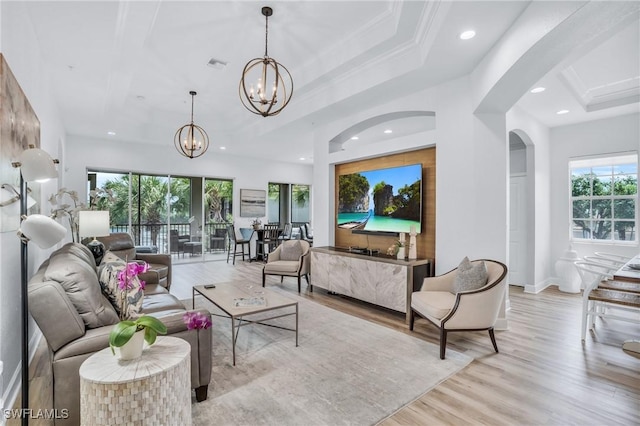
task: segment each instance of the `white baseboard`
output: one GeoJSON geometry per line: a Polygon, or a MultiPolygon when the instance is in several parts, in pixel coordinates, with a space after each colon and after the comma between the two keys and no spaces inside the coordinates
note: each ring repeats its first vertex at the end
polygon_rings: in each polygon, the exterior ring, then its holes
{"type": "Polygon", "coordinates": [[[509,328],[508,319],[506,318],[498,318],[494,326],[494,330],[502,330],[500,331],[508,330],[509,328]]]}
{"type": "Polygon", "coordinates": [[[552,278],[548,278],[543,281],[535,284],[536,285],[526,285],[524,289],[524,293],[529,293],[536,294],[542,291],[548,287],[555,284],[558,281],[552,278]]]}
{"type": "MultiPolygon", "coordinates": [[[[21,365],[18,365],[5,389],[2,390],[2,400],[4,403],[1,410],[13,408],[21,389],[21,365]]],[[[36,328],[30,339],[29,346],[29,362],[31,363],[34,357],[39,344],[43,336],[41,331],[36,328]]],[[[0,425],[4,425],[4,416],[2,416],[3,419],[0,425]]]]}

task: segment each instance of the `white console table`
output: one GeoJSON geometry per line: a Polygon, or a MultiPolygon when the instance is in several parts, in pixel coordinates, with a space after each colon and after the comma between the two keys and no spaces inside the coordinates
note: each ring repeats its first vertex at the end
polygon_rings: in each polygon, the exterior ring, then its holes
{"type": "Polygon", "coordinates": [[[420,289],[423,278],[434,275],[434,259],[399,260],[393,257],[379,254],[371,255],[352,253],[347,250],[333,247],[312,247],[311,252],[311,269],[312,285],[323,289],[394,310],[405,313],[407,322],[409,321],[411,293],[420,289]]]}

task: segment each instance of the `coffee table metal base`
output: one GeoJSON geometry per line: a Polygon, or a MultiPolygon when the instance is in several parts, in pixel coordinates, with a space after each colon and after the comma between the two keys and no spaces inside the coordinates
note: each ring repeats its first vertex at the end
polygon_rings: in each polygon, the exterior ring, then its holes
{"type": "Polygon", "coordinates": [[[288,313],[261,319],[256,321],[249,320],[242,317],[237,317],[237,325],[236,323],[236,317],[215,314],[211,314],[216,316],[230,318],[231,320],[232,339],[233,365],[236,366],[236,343],[240,327],[241,327],[253,324],[257,324],[271,327],[295,332],[295,346],[298,347],[298,305],[296,302],[295,307],[295,312],[288,313]],[[288,316],[292,316],[295,315],[295,328],[288,328],[272,324],[265,323],[264,321],[267,321],[288,316]]]}
{"type": "Polygon", "coordinates": [[[292,300],[278,294],[268,289],[262,289],[266,302],[266,306],[237,307],[233,306],[233,299],[241,297],[250,297],[249,293],[243,290],[241,284],[231,283],[219,283],[215,288],[209,289],[205,289],[203,285],[193,287],[192,292],[192,305],[195,309],[195,299],[196,293],[200,294],[223,311],[227,315],[223,315],[212,313],[211,315],[231,319],[232,357],[233,365],[236,366],[236,346],[238,335],[240,328],[249,325],[256,324],[295,332],[295,346],[298,347],[299,310],[297,301],[292,300]],[[259,313],[282,309],[286,308],[291,306],[295,307],[295,311],[276,315],[256,320],[247,319],[246,316],[254,315],[259,313]],[[266,323],[268,321],[289,316],[295,316],[295,328],[289,328],[274,324],[266,323]]]}

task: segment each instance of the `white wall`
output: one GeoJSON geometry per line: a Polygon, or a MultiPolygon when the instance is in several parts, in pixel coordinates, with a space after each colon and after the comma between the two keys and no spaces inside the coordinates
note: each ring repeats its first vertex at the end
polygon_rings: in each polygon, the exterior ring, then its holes
{"type": "MultiPolygon", "coordinates": [[[[4,55],[8,64],[39,119],[41,128],[41,148],[48,152],[55,158],[58,154],[58,142],[64,139],[64,129],[58,115],[51,88],[44,67],[33,29],[25,12],[25,4],[21,2],[0,2],[1,32],[1,41],[0,50],[4,55]]],[[[4,364],[0,383],[4,383],[5,389],[0,388],[0,394],[7,405],[12,404],[17,394],[20,383],[21,336],[20,331],[20,243],[14,232],[0,233],[0,359],[4,364]]],[[[37,246],[29,245],[29,276],[51,252],[40,250],[37,246]]],[[[58,183],[53,181],[42,185],[41,195],[54,191],[58,183]]],[[[40,336],[31,329],[30,348],[32,355],[36,347],[34,340],[40,336]]],[[[48,212],[44,195],[38,202],[44,212],[48,212]]],[[[10,161],[13,159],[0,158],[0,161],[10,161]]]]}
{"type": "MultiPolygon", "coordinates": [[[[268,182],[277,182],[313,185],[313,167],[309,165],[286,163],[229,155],[211,149],[201,157],[194,159],[189,159],[180,155],[175,148],[172,141],[172,135],[168,135],[168,143],[164,146],[125,142],[109,139],[99,140],[76,136],[69,136],[67,144],[67,157],[64,163],[66,186],[71,189],[76,189],[80,194],[85,191],[86,185],[87,169],[118,171],[133,171],[152,174],[187,176],[202,176],[216,178],[234,179],[234,204],[233,208],[234,218],[239,226],[249,225],[253,218],[244,217],[240,219],[239,196],[240,189],[268,189],[268,182]]],[[[314,190],[312,185],[312,200],[314,190]]]]}
{"type": "MultiPolygon", "coordinates": [[[[553,184],[551,194],[551,225],[550,229],[551,243],[551,259],[554,263],[570,245],[570,202],[568,162],[572,157],[607,154],[628,151],[640,151],[640,114],[631,114],[623,116],[567,126],[553,128],[550,133],[551,144],[550,155],[550,177],[553,184]]],[[[588,243],[573,243],[573,248],[577,251],[579,256],[591,255],[597,251],[616,253],[627,256],[632,256],[638,253],[638,244],[629,245],[594,243],[588,243]]],[[[635,205],[640,206],[639,199],[635,205]]]]}
{"type": "MultiPolygon", "coordinates": [[[[337,122],[321,127],[316,138],[314,150],[316,200],[335,200],[334,164],[436,145],[436,275],[456,267],[464,256],[495,259],[506,263],[508,241],[507,202],[508,165],[509,155],[505,118],[504,114],[473,114],[468,77],[457,80],[367,109],[361,109],[337,122]],[[328,142],[332,137],[356,123],[384,112],[392,112],[405,110],[435,111],[436,130],[373,144],[367,144],[330,154],[328,142]]],[[[314,207],[315,227],[314,244],[323,245],[333,240],[334,209],[321,202],[316,202],[314,207]]],[[[507,328],[506,308],[503,304],[496,328],[507,328]]]]}
{"type": "MultiPolygon", "coordinates": [[[[436,273],[442,273],[455,267],[465,255],[474,258],[485,257],[505,261],[507,241],[506,203],[508,148],[504,115],[496,114],[473,116],[468,78],[462,78],[451,82],[367,109],[361,109],[337,122],[325,126],[319,130],[314,151],[316,198],[333,201],[335,191],[332,173],[334,164],[436,145],[436,273]],[[354,124],[383,112],[390,112],[404,110],[435,111],[436,130],[348,149],[344,151],[328,154],[328,142],[332,137],[354,124]]],[[[323,232],[333,234],[334,212],[318,201],[314,211],[316,232],[318,245],[322,245],[323,232]]],[[[326,241],[332,241],[328,235],[326,241]]]]}

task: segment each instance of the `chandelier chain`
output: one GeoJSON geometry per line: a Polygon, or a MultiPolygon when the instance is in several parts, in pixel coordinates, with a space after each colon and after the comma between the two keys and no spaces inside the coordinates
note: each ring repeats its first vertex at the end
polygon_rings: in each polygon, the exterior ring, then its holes
{"type": "Polygon", "coordinates": [[[268,15],[265,15],[265,22],[266,20],[265,27],[265,58],[269,57],[268,56],[268,15]]]}
{"type": "Polygon", "coordinates": [[[191,92],[192,100],[191,117],[191,124],[195,123],[194,122],[194,97],[195,93],[193,92],[191,92]]]}

